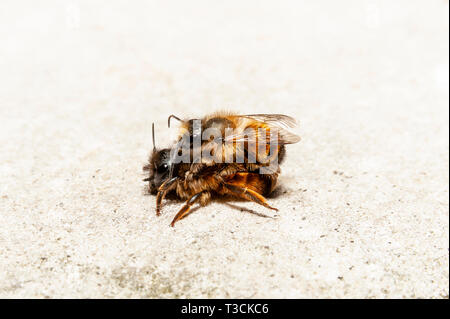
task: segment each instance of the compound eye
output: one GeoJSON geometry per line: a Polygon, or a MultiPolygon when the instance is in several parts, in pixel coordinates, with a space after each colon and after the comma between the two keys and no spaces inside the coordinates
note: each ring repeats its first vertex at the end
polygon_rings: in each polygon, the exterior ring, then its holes
{"type": "Polygon", "coordinates": [[[165,163],[161,165],[157,168],[157,172],[160,174],[164,174],[163,173],[167,172],[168,168],[168,165],[165,163]]]}

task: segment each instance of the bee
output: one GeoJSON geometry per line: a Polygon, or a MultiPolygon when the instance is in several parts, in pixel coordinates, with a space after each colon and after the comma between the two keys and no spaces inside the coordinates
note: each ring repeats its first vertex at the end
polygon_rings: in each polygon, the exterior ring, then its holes
{"type": "Polygon", "coordinates": [[[144,181],[149,182],[149,193],[156,195],[156,214],[160,215],[163,200],[168,193],[174,193],[178,198],[186,201],[172,221],[171,226],[184,217],[190,212],[192,206],[197,203],[206,207],[214,198],[225,197],[232,199],[241,199],[255,202],[269,209],[278,211],[278,209],[270,206],[265,197],[269,195],[275,188],[280,171],[279,165],[283,162],[286,153],[285,145],[297,143],[301,138],[286,129],[295,126],[297,122],[291,117],[280,114],[259,114],[241,115],[229,112],[217,112],[198,119],[183,120],[174,115],[169,116],[168,121],[169,128],[171,119],[177,119],[180,123],[180,134],[175,143],[169,148],[157,149],[155,145],[154,123],[152,127],[153,149],[148,162],[143,168],[149,175],[144,181]]]}

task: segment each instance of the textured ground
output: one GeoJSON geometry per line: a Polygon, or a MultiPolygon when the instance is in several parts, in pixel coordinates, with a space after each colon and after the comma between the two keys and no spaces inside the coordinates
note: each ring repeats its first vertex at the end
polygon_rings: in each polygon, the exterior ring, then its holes
{"type": "Polygon", "coordinates": [[[449,181],[448,60],[449,46],[448,1],[433,1],[271,1],[180,1],[176,2],[120,1],[1,1],[0,6],[0,232],[0,297],[273,297],[277,298],[332,297],[342,298],[449,297],[449,181]],[[154,215],[155,198],[144,194],[142,167],[151,149],[151,123],[156,121],[158,146],[168,145],[175,136],[166,126],[167,115],[194,117],[219,108],[252,113],[286,113],[299,119],[302,142],[289,147],[280,186],[270,203],[280,209],[278,216],[252,203],[213,204],[195,212],[172,228],[168,226],[181,204],[170,200],[159,218],[154,215]],[[250,211],[275,217],[262,218],[250,211]]]}

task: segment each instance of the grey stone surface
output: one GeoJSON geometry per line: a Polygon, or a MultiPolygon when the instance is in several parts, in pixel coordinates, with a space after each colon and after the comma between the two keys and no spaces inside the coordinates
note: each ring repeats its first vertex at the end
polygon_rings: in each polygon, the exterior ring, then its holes
{"type": "Polygon", "coordinates": [[[449,240],[448,1],[232,1],[194,1],[140,1],[1,1],[0,6],[0,179],[0,297],[124,297],[153,298],[164,297],[385,298],[448,298],[449,276],[449,240]],[[162,147],[172,142],[177,131],[165,127],[168,114],[192,118],[220,108],[249,113],[284,113],[298,118],[301,143],[288,147],[279,188],[269,202],[280,209],[278,216],[250,202],[216,203],[196,211],[172,228],[168,225],[182,203],[168,200],[161,217],[154,216],[155,197],[144,195],[142,167],[151,149],[151,122],[157,123],[157,143],[162,147]],[[266,219],[251,212],[272,216],[266,219]]]}

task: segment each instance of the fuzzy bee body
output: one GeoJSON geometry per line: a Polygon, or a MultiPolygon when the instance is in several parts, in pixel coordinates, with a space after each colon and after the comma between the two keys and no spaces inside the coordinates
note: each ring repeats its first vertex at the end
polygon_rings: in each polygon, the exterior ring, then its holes
{"type": "Polygon", "coordinates": [[[285,154],[285,145],[298,142],[300,138],[296,135],[289,132],[283,128],[295,125],[295,120],[285,115],[277,114],[238,115],[233,113],[222,112],[208,115],[201,119],[182,120],[175,118],[181,122],[181,134],[175,145],[180,145],[187,141],[189,162],[175,162],[174,157],[181,152],[173,147],[160,150],[154,149],[144,170],[149,172],[149,177],[144,180],[149,182],[149,192],[157,195],[156,202],[156,212],[159,216],[164,196],[170,192],[174,192],[179,198],[187,201],[172,221],[171,225],[188,214],[192,205],[198,203],[202,206],[206,206],[215,197],[227,197],[243,199],[256,202],[270,209],[277,210],[269,205],[264,197],[270,194],[275,188],[280,171],[279,164],[283,161],[285,154]],[[199,134],[206,133],[208,130],[219,134],[220,138],[211,138],[205,135],[196,146],[194,141],[199,141],[199,134]],[[205,152],[213,157],[201,157],[198,161],[193,154],[197,151],[199,153],[205,152]],[[261,174],[261,169],[266,169],[265,173],[261,174]],[[278,165],[272,165],[274,161],[278,165]]]}

